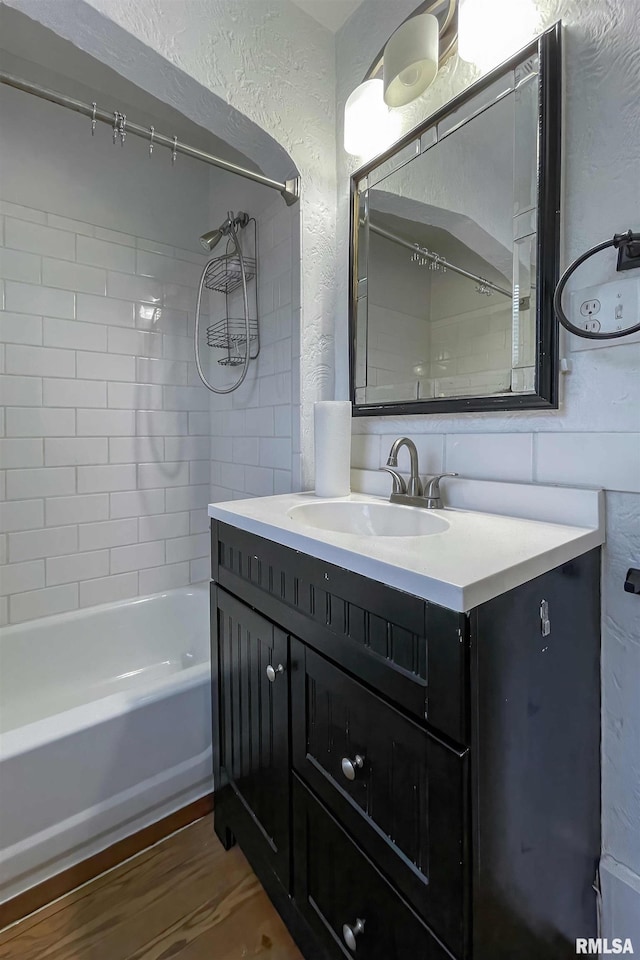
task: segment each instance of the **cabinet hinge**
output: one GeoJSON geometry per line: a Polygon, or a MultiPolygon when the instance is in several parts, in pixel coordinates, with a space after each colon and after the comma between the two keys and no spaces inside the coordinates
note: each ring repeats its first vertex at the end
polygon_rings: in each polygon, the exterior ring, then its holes
{"type": "Polygon", "coordinates": [[[549,636],[551,630],[549,614],[549,602],[543,599],[540,604],[540,610],[541,632],[543,637],[549,636]]]}

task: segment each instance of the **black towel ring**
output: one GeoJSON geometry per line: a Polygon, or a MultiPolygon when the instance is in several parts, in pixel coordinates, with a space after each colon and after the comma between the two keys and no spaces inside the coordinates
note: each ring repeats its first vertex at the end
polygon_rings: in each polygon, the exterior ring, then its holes
{"type": "Polygon", "coordinates": [[[619,250],[618,261],[618,270],[624,260],[637,259],[637,266],[640,267],[640,233],[634,233],[629,229],[626,233],[614,235],[612,239],[599,243],[574,260],[562,275],[557,285],[554,296],[554,310],[557,317],[562,326],[574,335],[584,338],[598,340],[608,340],[620,338],[640,331],[640,322],[626,329],[612,332],[592,332],[576,326],[567,317],[562,306],[562,296],[568,279],[582,263],[595,254],[610,247],[614,248],[619,250]]]}

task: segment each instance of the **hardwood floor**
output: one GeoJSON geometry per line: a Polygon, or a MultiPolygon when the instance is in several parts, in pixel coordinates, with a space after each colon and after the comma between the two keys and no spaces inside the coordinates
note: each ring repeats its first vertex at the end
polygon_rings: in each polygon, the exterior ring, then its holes
{"type": "Polygon", "coordinates": [[[213,832],[211,815],[202,819],[104,875],[0,933],[0,960],[251,960],[304,960],[240,850],[236,847],[226,853],[213,832]]]}

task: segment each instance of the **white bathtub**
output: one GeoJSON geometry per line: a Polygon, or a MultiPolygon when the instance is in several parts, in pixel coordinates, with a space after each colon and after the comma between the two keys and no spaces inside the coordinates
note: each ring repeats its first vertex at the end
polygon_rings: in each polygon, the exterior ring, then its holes
{"type": "Polygon", "coordinates": [[[73,865],[212,791],[208,596],[206,584],[1,628],[0,632],[0,903],[73,865]]]}

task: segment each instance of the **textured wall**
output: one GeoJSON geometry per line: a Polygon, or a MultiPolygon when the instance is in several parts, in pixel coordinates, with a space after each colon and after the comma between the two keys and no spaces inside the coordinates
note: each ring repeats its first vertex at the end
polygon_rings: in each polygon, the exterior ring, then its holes
{"type": "MultiPolygon", "coordinates": [[[[608,493],[607,543],[603,567],[603,841],[605,876],[605,922],[611,935],[624,935],[640,912],[640,603],[621,589],[626,567],[640,561],[640,343],[570,354],[574,370],[562,381],[563,401],[558,412],[364,419],[354,420],[354,465],[378,466],[394,437],[404,433],[417,439],[424,470],[456,469],[468,476],[502,478],[604,486],[608,493]]],[[[615,231],[640,225],[640,121],[638,113],[640,22],[636,0],[539,0],[542,27],[562,17],[565,27],[566,100],[564,160],[565,184],[563,211],[565,262],[615,231]]],[[[347,22],[337,37],[337,127],[341,130],[344,102],[393,28],[414,6],[413,0],[390,5],[370,0],[347,22]]],[[[336,378],[338,395],[347,395],[347,287],[348,177],[361,161],[346,156],[337,138],[338,221],[336,378]]],[[[453,58],[430,90],[406,110],[405,131],[473,80],[473,69],[453,58]]],[[[588,283],[613,276],[594,261],[588,283]]]]}

